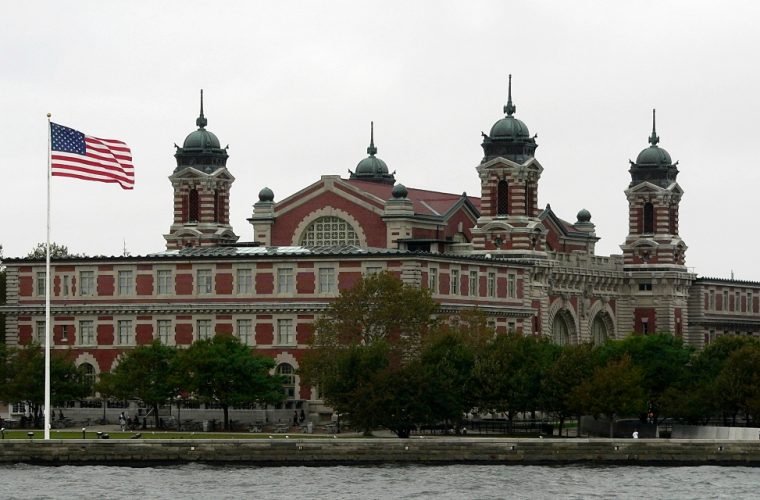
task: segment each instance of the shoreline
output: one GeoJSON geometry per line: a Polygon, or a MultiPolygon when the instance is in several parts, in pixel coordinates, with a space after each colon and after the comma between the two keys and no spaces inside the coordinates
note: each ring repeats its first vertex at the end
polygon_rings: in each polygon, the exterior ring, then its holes
{"type": "Polygon", "coordinates": [[[569,464],[670,466],[689,465],[760,466],[760,441],[673,439],[617,439],[595,438],[545,439],[523,438],[465,438],[431,437],[406,439],[390,438],[319,438],[301,439],[295,436],[290,439],[156,439],[144,440],[122,439],[100,440],[92,439],[0,440],[0,464],[69,465],[106,465],[144,467],[193,463],[217,465],[302,466],[405,464],[437,465],[454,464],[528,465],[565,465],[569,464]]]}

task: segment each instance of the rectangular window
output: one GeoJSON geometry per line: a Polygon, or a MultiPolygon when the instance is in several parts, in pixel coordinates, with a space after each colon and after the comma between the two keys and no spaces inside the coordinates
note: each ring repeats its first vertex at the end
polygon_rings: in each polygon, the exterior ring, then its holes
{"type": "Polygon", "coordinates": [[[295,345],[295,341],[294,326],[292,319],[277,319],[277,345],[295,345]]]}
{"type": "Polygon", "coordinates": [[[468,291],[470,296],[478,296],[478,271],[469,271],[469,289],[468,291]]]}
{"type": "Polygon", "coordinates": [[[381,270],[384,268],[377,266],[367,266],[365,270],[365,275],[371,275],[378,274],[383,271],[381,270]]]}
{"type": "Polygon", "coordinates": [[[496,272],[489,272],[487,276],[487,293],[488,297],[495,297],[496,293],[496,272]]]}
{"type": "Polygon", "coordinates": [[[166,319],[157,320],[157,337],[160,342],[165,345],[169,345],[173,344],[172,340],[173,340],[172,324],[172,320],[166,319]]]}
{"type": "Polygon", "coordinates": [[[508,283],[507,294],[508,298],[517,298],[517,278],[515,274],[508,274],[508,283]]]}
{"type": "Polygon", "coordinates": [[[61,278],[61,292],[62,296],[68,296],[70,295],[71,285],[71,276],[69,275],[62,275],[61,278]]]}
{"type": "Polygon", "coordinates": [[[709,290],[708,297],[708,310],[710,310],[714,311],[716,306],[715,305],[715,294],[714,290],[709,290]]]}
{"type": "Polygon", "coordinates": [[[253,345],[253,328],[251,319],[237,319],[237,331],[238,337],[241,343],[245,345],[253,345]]]}
{"type": "Polygon", "coordinates": [[[132,320],[117,320],[117,345],[129,345],[132,343],[133,333],[132,320]]]}
{"type": "Polygon", "coordinates": [[[335,268],[318,268],[318,293],[323,294],[328,294],[335,293],[336,287],[335,268]]]}
{"type": "Polygon", "coordinates": [[[79,323],[79,329],[78,344],[87,346],[95,344],[94,325],[94,321],[90,320],[80,320],[79,323]]]}
{"type": "Polygon", "coordinates": [[[510,333],[514,333],[517,331],[516,328],[516,322],[514,321],[508,321],[508,332],[510,333]]]}
{"type": "Polygon", "coordinates": [[[133,295],[134,286],[133,273],[131,270],[119,270],[118,273],[118,288],[119,294],[124,296],[129,295],[133,295]]]}
{"type": "Polygon", "coordinates": [[[287,267],[285,268],[278,268],[277,273],[277,293],[281,294],[294,293],[294,279],[293,268],[287,267]]]}
{"type": "Polygon", "coordinates": [[[754,312],[753,303],[753,292],[748,290],[747,295],[747,305],[746,310],[749,314],[754,312]]]}
{"type": "Polygon", "coordinates": [[[434,267],[429,268],[428,283],[428,287],[432,294],[438,294],[438,269],[434,267]]]}
{"type": "Polygon", "coordinates": [[[652,286],[651,282],[643,282],[638,284],[639,291],[650,291],[652,290],[652,286]]]}
{"type": "Polygon", "coordinates": [[[740,293],[741,292],[737,291],[735,293],[733,310],[737,312],[741,311],[740,300],[740,293]]]}
{"type": "Polygon", "coordinates": [[[212,323],[210,319],[202,319],[197,321],[196,325],[197,327],[197,340],[205,340],[211,338],[212,334],[212,327],[211,323],[212,323]]]}
{"type": "Polygon", "coordinates": [[[213,290],[212,283],[212,274],[211,269],[198,269],[197,272],[197,294],[211,294],[213,290]]]}
{"type": "Polygon", "coordinates": [[[728,291],[724,290],[722,296],[723,294],[723,301],[721,310],[724,311],[728,311],[728,307],[729,297],[728,291]]]}
{"type": "Polygon", "coordinates": [[[450,294],[455,295],[459,294],[459,270],[453,268],[450,273],[450,294]]]}
{"type": "Polygon", "coordinates": [[[242,294],[248,294],[252,293],[253,289],[253,272],[251,268],[241,268],[237,270],[237,293],[242,294]]]}
{"type": "Polygon", "coordinates": [[[85,271],[80,271],[79,276],[79,296],[91,296],[94,294],[95,288],[94,271],[87,270],[85,271]]]}
{"type": "Polygon", "coordinates": [[[46,276],[44,272],[37,272],[36,275],[36,292],[38,296],[45,296],[46,292],[46,276]]]}
{"type": "Polygon", "coordinates": [[[46,333],[45,331],[46,325],[46,321],[42,320],[38,320],[36,323],[36,327],[35,336],[33,339],[33,341],[38,343],[44,345],[45,337],[46,333]]]}
{"type": "Polygon", "coordinates": [[[173,272],[169,269],[161,269],[157,271],[157,285],[156,290],[158,295],[170,295],[174,293],[173,272]]]}
{"type": "Polygon", "coordinates": [[[69,337],[70,327],[69,325],[61,325],[61,343],[65,343],[68,342],[69,337]]]}

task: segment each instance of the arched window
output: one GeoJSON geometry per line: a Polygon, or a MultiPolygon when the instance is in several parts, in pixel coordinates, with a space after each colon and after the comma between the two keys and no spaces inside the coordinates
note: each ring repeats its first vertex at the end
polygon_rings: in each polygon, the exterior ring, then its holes
{"type": "Polygon", "coordinates": [[[508,181],[502,179],[498,182],[497,187],[497,215],[507,215],[509,211],[508,181]]]}
{"type": "Polygon", "coordinates": [[[295,399],[295,371],[292,365],[285,363],[281,363],[275,368],[275,374],[283,377],[283,388],[287,399],[295,399]]]}
{"type": "Polygon", "coordinates": [[[533,216],[532,210],[533,202],[532,197],[533,199],[533,188],[528,181],[525,185],[525,214],[529,216],[533,216]]]}
{"type": "Polygon", "coordinates": [[[653,205],[650,201],[644,204],[643,211],[643,233],[654,233],[654,210],[653,205]]]}
{"type": "Polygon", "coordinates": [[[94,367],[89,363],[86,362],[79,365],[78,369],[84,381],[90,389],[92,395],[93,391],[92,389],[96,381],[96,376],[94,367]]]}
{"type": "Polygon", "coordinates": [[[339,217],[331,216],[324,216],[318,218],[306,227],[301,236],[300,240],[300,244],[304,246],[325,246],[348,245],[359,245],[360,241],[353,227],[347,222],[339,217]]]}
{"type": "Polygon", "coordinates": [[[199,197],[197,189],[191,189],[188,195],[189,203],[188,218],[188,222],[198,222],[199,218],[199,197]]]}
{"type": "Polygon", "coordinates": [[[594,346],[596,346],[604,344],[607,341],[608,337],[607,327],[600,313],[595,318],[592,324],[591,331],[591,338],[594,346]]]}
{"type": "Polygon", "coordinates": [[[552,327],[552,338],[555,344],[561,346],[568,345],[570,341],[569,333],[567,324],[565,320],[562,316],[563,315],[559,313],[554,316],[552,327]]]}

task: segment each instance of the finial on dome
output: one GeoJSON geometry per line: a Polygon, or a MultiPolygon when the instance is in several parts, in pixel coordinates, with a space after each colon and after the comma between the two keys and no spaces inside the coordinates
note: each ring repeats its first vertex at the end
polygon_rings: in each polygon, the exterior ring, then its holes
{"type": "Polygon", "coordinates": [[[200,92],[200,114],[196,121],[196,125],[200,128],[204,128],[207,124],[207,120],[204,115],[203,110],[203,89],[201,89],[200,92]]]}
{"type": "Polygon", "coordinates": [[[657,110],[653,109],[653,124],[652,133],[649,139],[649,143],[650,143],[652,147],[657,145],[660,139],[659,138],[656,134],[656,124],[655,115],[656,111],[657,110]]]}
{"type": "Polygon", "coordinates": [[[515,112],[517,107],[512,103],[511,88],[511,81],[513,75],[509,74],[508,95],[508,103],[503,107],[504,111],[508,116],[512,116],[515,112]]]}
{"type": "Polygon", "coordinates": [[[374,144],[374,123],[375,122],[371,121],[371,138],[369,147],[367,148],[367,152],[370,156],[374,156],[377,152],[377,149],[374,144]]]}

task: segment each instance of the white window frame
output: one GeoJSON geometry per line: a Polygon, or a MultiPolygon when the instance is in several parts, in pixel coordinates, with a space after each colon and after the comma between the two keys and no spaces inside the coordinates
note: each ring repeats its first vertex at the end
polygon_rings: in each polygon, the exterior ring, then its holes
{"type": "Polygon", "coordinates": [[[432,295],[433,294],[438,294],[439,292],[438,286],[439,282],[439,271],[438,267],[430,267],[428,270],[428,287],[432,295]]]}
{"type": "Polygon", "coordinates": [[[34,330],[32,341],[40,344],[44,345],[45,331],[46,322],[43,318],[43,320],[36,320],[35,323],[35,332],[34,330]]]}
{"type": "Polygon", "coordinates": [[[155,331],[156,333],[154,338],[160,341],[164,345],[175,345],[175,334],[174,321],[169,318],[157,318],[156,321],[155,331]],[[163,327],[168,327],[167,331],[163,333],[163,327]],[[165,335],[165,339],[161,338],[165,335]]]}
{"type": "Polygon", "coordinates": [[[156,295],[173,295],[175,291],[174,282],[174,273],[172,269],[161,268],[156,270],[156,295]]]}
{"type": "Polygon", "coordinates": [[[317,268],[317,293],[321,295],[334,295],[337,291],[337,272],[334,266],[323,266],[317,268]]]}
{"type": "Polygon", "coordinates": [[[296,340],[296,322],[294,318],[290,317],[286,317],[284,318],[278,318],[275,325],[276,327],[275,337],[276,345],[281,346],[293,346],[297,345],[296,340]]]}
{"type": "Polygon", "coordinates": [[[468,292],[469,296],[476,297],[479,295],[479,274],[478,270],[470,270],[469,275],[468,292]]]}
{"type": "Polygon", "coordinates": [[[366,265],[363,273],[366,277],[367,276],[378,274],[383,272],[385,268],[383,266],[379,265],[366,265]]]}
{"type": "Polygon", "coordinates": [[[115,345],[124,346],[134,345],[134,340],[135,332],[134,321],[131,319],[122,318],[116,320],[115,331],[115,345]]]}
{"type": "Polygon", "coordinates": [[[497,273],[493,271],[489,271],[487,275],[487,297],[495,298],[497,294],[497,273]]]}
{"type": "Polygon", "coordinates": [[[459,295],[460,289],[460,269],[450,269],[449,273],[450,281],[450,295],[459,295]]]}
{"type": "Polygon", "coordinates": [[[209,267],[205,267],[196,269],[196,293],[199,295],[210,295],[214,293],[214,280],[213,269],[209,267]]]}
{"type": "Polygon", "coordinates": [[[93,296],[95,292],[95,271],[90,269],[79,270],[79,296],[93,296]]]}
{"type": "Polygon", "coordinates": [[[61,296],[68,297],[66,296],[71,296],[72,284],[71,274],[61,274],[60,277],[60,286],[61,296]]]}
{"type": "Polygon", "coordinates": [[[95,321],[91,319],[83,319],[78,321],[78,326],[76,338],[76,344],[82,346],[91,346],[96,345],[96,332],[95,321]]]}
{"type": "Polygon", "coordinates": [[[254,271],[252,267],[241,267],[236,269],[235,284],[236,293],[246,295],[254,294],[254,271]]]}
{"type": "Polygon", "coordinates": [[[507,298],[517,298],[517,275],[514,273],[508,273],[507,282],[507,298]]]}
{"type": "Polygon", "coordinates": [[[117,292],[119,296],[131,296],[135,294],[135,274],[133,270],[129,269],[122,269],[117,271],[117,292]]]}
{"type": "Polygon", "coordinates": [[[35,291],[37,296],[44,297],[46,294],[46,272],[36,272],[35,291]]]}
{"type": "Polygon", "coordinates": [[[282,266],[276,268],[276,292],[278,295],[291,294],[295,294],[295,268],[292,266],[282,266]]]}
{"type": "Polygon", "coordinates": [[[235,324],[235,331],[236,335],[242,344],[250,346],[255,345],[255,328],[253,318],[237,318],[235,324]]]}
{"type": "Polygon", "coordinates": [[[213,320],[209,318],[197,318],[195,322],[195,340],[204,340],[213,338],[214,334],[214,327],[213,320]]]}

